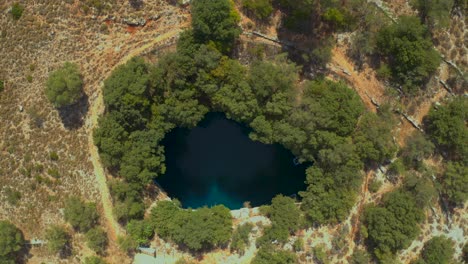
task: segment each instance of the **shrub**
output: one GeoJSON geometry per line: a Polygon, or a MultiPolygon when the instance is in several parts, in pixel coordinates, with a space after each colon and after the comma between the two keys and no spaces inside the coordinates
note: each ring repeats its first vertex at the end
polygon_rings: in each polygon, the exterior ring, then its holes
{"type": "Polygon", "coordinates": [[[441,181],[442,185],[442,191],[452,204],[459,206],[463,206],[463,204],[468,198],[468,167],[461,163],[455,162],[449,162],[446,169],[445,173],[441,181]]]}
{"type": "Polygon", "coordinates": [[[369,184],[368,189],[371,193],[375,193],[379,190],[382,185],[382,181],[375,179],[373,179],[369,184]]]}
{"type": "Polygon", "coordinates": [[[24,244],[24,239],[21,231],[14,225],[7,221],[0,221],[0,263],[2,259],[10,259],[14,258],[17,253],[21,250],[24,244]]]}
{"type": "Polygon", "coordinates": [[[66,229],[61,226],[55,225],[49,227],[46,231],[45,237],[48,243],[47,242],[47,247],[51,252],[56,253],[62,251],[69,242],[70,237],[66,229]]]}
{"type": "Polygon", "coordinates": [[[7,187],[5,190],[6,197],[7,197],[6,199],[9,204],[14,205],[14,206],[18,204],[18,203],[21,198],[22,197],[20,192],[7,187]]]}
{"type": "Polygon", "coordinates": [[[13,19],[18,20],[20,19],[24,11],[24,6],[19,3],[14,3],[12,6],[11,13],[13,17],[13,19]]]}
{"type": "Polygon", "coordinates": [[[49,152],[49,156],[50,160],[55,161],[57,161],[59,158],[58,154],[54,151],[50,151],[52,152],[49,152]]]}
{"type": "Polygon", "coordinates": [[[71,224],[74,228],[82,232],[85,232],[92,228],[97,223],[98,219],[98,214],[94,203],[85,203],[76,197],[70,197],[65,203],[65,208],[64,212],[65,220],[71,224]]]}
{"type": "Polygon", "coordinates": [[[300,237],[298,237],[295,241],[293,245],[293,249],[297,252],[303,251],[304,249],[304,239],[300,237]]]}
{"type": "Polygon", "coordinates": [[[127,225],[126,227],[129,234],[132,239],[139,245],[144,245],[148,244],[149,240],[153,237],[154,233],[154,228],[148,220],[131,220],[127,225]]]}
{"type": "Polygon", "coordinates": [[[102,254],[104,253],[108,244],[108,240],[106,232],[101,228],[94,228],[89,230],[86,234],[87,246],[91,249],[97,253],[102,254]]]}
{"type": "Polygon", "coordinates": [[[245,248],[249,246],[249,234],[254,226],[250,223],[247,223],[240,226],[235,230],[233,234],[232,239],[230,246],[231,251],[234,251],[239,253],[240,254],[244,254],[245,250],[245,248]]]}
{"type": "Polygon", "coordinates": [[[441,236],[437,236],[426,242],[422,251],[421,257],[425,264],[446,264],[453,263],[453,256],[455,252],[454,247],[454,243],[451,239],[441,236]]]}
{"type": "Polygon", "coordinates": [[[438,52],[433,47],[428,29],[415,17],[403,16],[399,18],[398,22],[382,28],[377,35],[377,49],[379,53],[387,58],[391,73],[392,79],[399,84],[403,86],[403,90],[411,94],[416,92],[428,79],[435,71],[439,65],[440,59],[438,52]]]}
{"type": "Polygon", "coordinates": [[[121,236],[117,238],[117,243],[120,249],[125,252],[130,253],[134,250],[135,250],[138,245],[137,243],[132,237],[128,236],[121,236]]]}
{"type": "Polygon", "coordinates": [[[83,93],[82,87],[83,85],[83,81],[81,75],[79,71],[79,67],[75,63],[66,62],[61,68],[51,73],[47,81],[46,88],[45,92],[48,99],[54,106],[58,108],[67,106],[71,105],[75,103],[82,97],[83,93]]]}
{"type": "Polygon", "coordinates": [[[366,264],[370,263],[370,257],[368,253],[365,250],[355,249],[351,257],[351,264],[366,264]]]}
{"type": "Polygon", "coordinates": [[[264,19],[270,16],[273,11],[273,7],[271,1],[272,0],[243,0],[242,2],[242,6],[247,9],[253,12],[254,15],[261,19],[264,19]]]}
{"type": "Polygon", "coordinates": [[[297,263],[297,258],[295,254],[289,251],[283,250],[278,250],[274,249],[271,247],[263,247],[261,248],[260,248],[257,254],[253,260],[252,260],[251,264],[292,264],[297,263]]]}
{"type": "Polygon", "coordinates": [[[84,264],[107,264],[107,262],[105,262],[102,258],[94,256],[90,256],[92,257],[86,257],[84,261],[84,264]]]}
{"type": "Polygon", "coordinates": [[[4,87],[4,81],[2,80],[0,80],[0,92],[3,92],[4,90],[5,85],[4,87]]]}

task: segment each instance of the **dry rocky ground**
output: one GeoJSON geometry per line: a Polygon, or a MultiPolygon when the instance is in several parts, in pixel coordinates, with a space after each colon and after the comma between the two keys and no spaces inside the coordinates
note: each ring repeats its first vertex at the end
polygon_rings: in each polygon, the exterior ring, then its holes
{"type": "MultiPolygon", "coordinates": [[[[0,79],[5,81],[5,91],[0,94],[0,219],[9,219],[21,228],[27,239],[43,236],[43,231],[50,223],[63,223],[62,209],[64,199],[71,195],[78,195],[98,204],[101,214],[101,222],[110,234],[111,242],[106,259],[111,263],[131,263],[130,259],[116,249],[115,236],[122,231],[113,222],[105,181],[107,176],[100,163],[92,144],[90,135],[99,114],[103,112],[101,92],[102,82],[116,66],[135,56],[171,46],[180,29],[188,25],[190,18],[187,10],[175,7],[162,0],[146,0],[144,6],[137,9],[129,5],[128,1],[115,1],[101,12],[87,8],[83,1],[75,0],[52,1],[48,0],[20,0],[26,8],[22,18],[15,22],[8,11],[13,1],[6,0],[0,2],[0,79]],[[44,85],[48,74],[67,61],[76,62],[81,68],[85,82],[86,97],[76,107],[59,112],[50,105],[44,95],[44,85]],[[145,26],[128,26],[126,22],[143,17],[146,21],[145,26]],[[15,203],[7,202],[12,190],[18,191],[22,197],[15,203]],[[58,160],[51,159],[51,153],[57,153],[58,160]]],[[[363,205],[379,199],[383,193],[396,187],[377,171],[372,171],[367,174],[360,198],[348,220],[341,225],[300,231],[286,247],[290,247],[297,236],[305,240],[305,250],[299,253],[302,263],[312,263],[309,249],[321,244],[332,254],[332,263],[346,263],[346,257],[352,254],[355,244],[351,242],[341,251],[336,251],[333,240],[340,236],[353,241],[356,223],[363,205]],[[370,194],[367,189],[368,180],[374,177],[381,178],[385,183],[377,194],[370,194]]],[[[346,54],[346,44],[339,44],[333,51],[334,56],[329,66],[330,78],[345,80],[358,92],[369,109],[375,111],[372,99],[381,103],[395,99],[383,83],[377,80],[373,71],[367,66],[361,71],[355,70],[351,61],[346,54]]],[[[400,259],[406,263],[420,251],[423,243],[432,235],[447,234],[457,242],[457,255],[467,239],[468,214],[466,205],[447,218],[438,207],[431,211],[422,227],[422,236],[400,255],[400,259]]],[[[442,30],[436,34],[436,46],[442,54],[466,72],[468,61],[466,43],[466,18],[462,15],[455,17],[447,30],[442,30]]],[[[437,102],[450,95],[437,81],[432,80],[427,93],[410,102],[400,99],[405,111],[420,123],[433,102],[437,102]]],[[[79,263],[83,257],[92,254],[84,245],[84,236],[76,233],[73,237],[73,256],[67,259],[60,259],[39,248],[31,249],[28,263],[79,263]]],[[[199,259],[202,263],[249,263],[257,250],[253,243],[244,256],[230,254],[228,250],[215,251],[199,259]]],[[[163,251],[161,263],[172,263],[180,257],[191,257],[156,237],[152,245],[163,251]]],[[[438,76],[452,85],[453,89],[463,89],[463,83],[453,68],[443,62],[439,70],[438,76]]],[[[234,212],[236,225],[247,222],[268,224],[268,220],[253,210],[234,212]]],[[[279,51],[277,44],[258,38],[244,35],[240,54],[248,52],[252,45],[263,43],[274,53],[279,51]]],[[[402,118],[395,135],[396,140],[401,146],[409,134],[415,131],[412,125],[402,118]]],[[[399,15],[411,12],[405,1],[389,1],[388,8],[399,15]]],[[[275,26],[262,26],[258,29],[270,36],[276,36],[275,26]]],[[[244,28],[254,23],[244,16],[242,22],[244,28]]],[[[250,236],[252,241],[262,233],[260,228],[250,236]]],[[[281,14],[275,14],[272,24],[277,25],[281,14]]],[[[437,161],[436,157],[428,163],[437,161]]]]}

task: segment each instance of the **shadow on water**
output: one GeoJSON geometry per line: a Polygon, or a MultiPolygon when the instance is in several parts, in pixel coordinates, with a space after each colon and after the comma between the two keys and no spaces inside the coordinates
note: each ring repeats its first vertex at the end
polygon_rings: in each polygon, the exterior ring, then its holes
{"type": "Polygon", "coordinates": [[[276,194],[295,195],[299,191],[305,189],[305,171],[307,164],[294,165],[294,155],[279,144],[268,145],[250,140],[248,135],[251,130],[247,127],[228,119],[222,113],[209,113],[196,128],[190,129],[177,128],[170,132],[163,141],[166,151],[166,174],[158,178],[157,181],[171,197],[179,199],[184,207],[198,208],[205,205],[210,206],[217,204],[223,204],[229,208],[234,209],[241,208],[244,202],[249,201],[253,207],[268,203],[276,194]]]}

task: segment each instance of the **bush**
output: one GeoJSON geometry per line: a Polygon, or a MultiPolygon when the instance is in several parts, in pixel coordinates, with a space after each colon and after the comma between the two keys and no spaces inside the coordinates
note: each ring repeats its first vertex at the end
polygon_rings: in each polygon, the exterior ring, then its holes
{"type": "Polygon", "coordinates": [[[87,246],[94,251],[99,254],[103,254],[105,251],[108,244],[108,240],[106,232],[101,228],[94,228],[89,230],[86,234],[87,246]]]}
{"type": "Polygon", "coordinates": [[[297,258],[295,254],[289,251],[284,250],[280,250],[274,249],[270,247],[263,247],[261,248],[260,248],[257,254],[253,260],[252,260],[251,264],[293,264],[297,263],[297,258]]]}
{"type": "Polygon", "coordinates": [[[0,263],[4,259],[8,260],[9,259],[14,259],[16,254],[21,250],[24,244],[24,240],[22,232],[14,225],[7,221],[0,221],[0,263]]]}
{"type": "Polygon", "coordinates": [[[48,99],[54,106],[58,108],[68,106],[73,104],[77,102],[83,95],[83,89],[82,91],[83,81],[81,75],[79,71],[79,67],[75,63],[66,62],[61,68],[51,73],[48,78],[45,92],[48,99]]]}
{"type": "Polygon", "coordinates": [[[423,134],[417,132],[409,137],[406,141],[406,145],[401,152],[401,155],[406,167],[411,168],[418,169],[422,167],[422,160],[429,157],[433,152],[435,147],[434,144],[426,139],[423,134]]]}
{"type": "Polygon", "coordinates": [[[162,201],[151,211],[151,220],[156,230],[156,232],[162,239],[171,240],[180,245],[182,245],[193,251],[205,250],[219,246],[226,245],[231,237],[232,233],[232,218],[229,209],[221,205],[215,206],[211,208],[200,208],[195,211],[181,209],[178,204],[171,201],[162,201]]]}
{"type": "Polygon", "coordinates": [[[85,203],[76,197],[70,197],[65,203],[65,207],[64,212],[65,220],[71,224],[74,228],[82,232],[86,232],[97,224],[98,218],[98,214],[94,203],[85,203]]]}
{"type": "Polygon", "coordinates": [[[446,169],[445,173],[441,181],[442,185],[442,191],[444,195],[448,198],[451,203],[457,206],[463,206],[463,204],[468,198],[468,167],[463,165],[462,163],[453,162],[449,162],[446,169]]]}
{"type": "Polygon", "coordinates": [[[14,3],[12,6],[11,13],[13,17],[13,19],[18,20],[20,19],[24,11],[24,6],[19,3],[14,3]]]}
{"type": "Polygon", "coordinates": [[[18,203],[21,198],[22,197],[20,192],[7,187],[5,190],[6,198],[6,199],[9,204],[14,206],[18,204],[18,203]]]}
{"type": "Polygon", "coordinates": [[[45,237],[47,241],[47,247],[51,252],[56,253],[62,251],[69,242],[70,237],[67,231],[64,227],[56,225],[54,225],[49,227],[46,231],[45,237]]]}
{"type": "Polygon", "coordinates": [[[127,225],[126,227],[129,234],[132,239],[139,245],[147,245],[151,238],[153,237],[154,233],[154,228],[148,220],[131,220],[127,225]]]}
{"type": "Polygon", "coordinates": [[[265,19],[270,16],[273,11],[273,7],[271,1],[272,0],[243,0],[242,2],[242,6],[247,9],[253,12],[254,15],[261,19],[265,19]]]}
{"type": "Polygon", "coordinates": [[[450,156],[449,159],[456,160],[461,160],[467,163],[468,161],[468,141],[468,130],[466,126],[466,123],[468,119],[468,98],[464,97],[457,97],[443,106],[432,107],[427,117],[426,127],[430,137],[436,145],[444,151],[448,152],[450,156]]]}
{"type": "Polygon", "coordinates": [[[94,256],[90,256],[92,257],[86,257],[84,261],[84,264],[107,264],[102,258],[94,256]]]}
{"type": "Polygon", "coordinates": [[[293,245],[293,247],[294,251],[299,252],[304,250],[304,239],[300,237],[298,237],[295,241],[293,245]]]}
{"type": "Polygon", "coordinates": [[[5,85],[4,87],[4,81],[2,80],[0,80],[0,92],[3,92],[4,90],[5,85]]]}
{"type": "Polygon", "coordinates": [[[55,161],[57,161],[59,158],[58,154],[54,151],[50,151],[52,152],[49,152],[49,156],[50,160],[55,161]]]}
{"type": "Polygon", "coordinates": [[[118,245],[121,250],[127,253],[130,253],[136,249],[138,245],[136,241],[134,240],[129,236],[120,236],[119,238],[118,236],[117,243],[118,245]]]}
{"type": "Polygon", "coordinates": [[[422,251],[421,257],[425,264],[446,264],[453,263],[453,256],[455,252],[454,247],[454,243],[451,239],[441,236],[437,236],[426,242],[422,251]]]}
{"type": "Polygon", "coordinates": [[[242,255],[245,251],[245,248],[249,246],[250,242],[249,241],[249,235],[253,227],[252,223],[247,223],[240,226],[235,230],[233,234],[232,239],[230,246],[231,251],[233,251],[237,252],[242,255]]]}
{"type": "Polygon", "coordinates": [[[366,264],[370,263],[370,257],[368,253],[365,250],[355,249],[351,257],[351,264],[366,264]]]}
{"type": "Polygon", "coordinates": [[[375,179],[373,179],[369,184],[368,189],[371,193],[375,193],[378,192],[378,191],[382,185],[383,184],[382,181],[375,179]]]}
{"type": "MultiPolygon", "coordinates": [[[[440,59],[438,52],[433,47],[428,29],[415,17],[403,16],[399,18],[398,22],[382,28],[377,35],[377,50],[381,55],[386,57],[391,73],[392,79],[399,84],[403,86],[404,91],[411,94],[415,93],[428,79],[435,71],[439,65],[440,59]]],[[[385,71],[380,70],[381,74],[385,71]]]]}

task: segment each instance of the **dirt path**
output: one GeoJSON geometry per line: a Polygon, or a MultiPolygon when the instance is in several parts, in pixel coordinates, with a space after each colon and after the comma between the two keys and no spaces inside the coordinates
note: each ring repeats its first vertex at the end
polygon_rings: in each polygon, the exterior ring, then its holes
{"type": "MultiPolygon", "coordinates": [[[[93,130],[98,126],[98,118],[104,111],[104,105],[101,87],[96,87],[96,92],[90,102],[91,106],[89,116],[87,121],[88,145],[91,160],[94,168],[94,172],[99,191],[101,194],[101,200],[103,208],[103,216],[109,232],[109,236],[112,241],[116,241],[118,236],[124,233],[124,231],[114,217],[111,197],[107,183],[107,178],[105,170],[100,160],[98,150],[93,141],[93,130]]],[[[139,47],[136,49],[132,50],[127,54],[105,74],[106,78],[111,74],[112,70],[128,61],[132,58],[141,54],[153,48],[158,44],[169,39],[176,37],[184,28],[177,28],[166,33],[160,35],[148,43],[139,47]]],[[[94,85],[99,86],[102,84],[96,82],[94,85]]]]}

